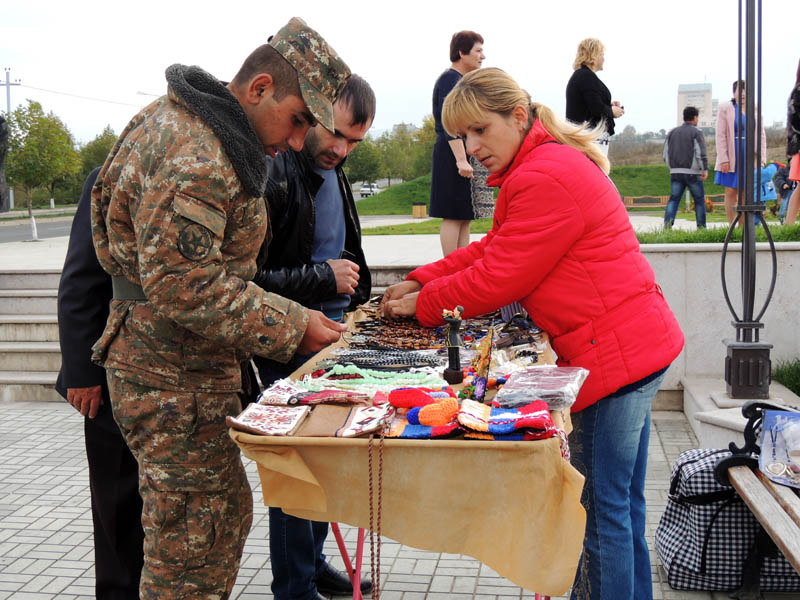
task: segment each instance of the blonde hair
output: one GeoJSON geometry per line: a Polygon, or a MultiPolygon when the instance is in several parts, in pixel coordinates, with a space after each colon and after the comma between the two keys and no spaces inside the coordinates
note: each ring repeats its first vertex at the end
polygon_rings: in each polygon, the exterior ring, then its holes
{"type": "Polygon", "coordinates": [[[590,68],[596,66],[597,61],[604,52],[605,48],[601,41],[595,38],[587,38],[579,42],[575,59],[573,63],[573,70],[578,70],[584,64],[590,68]]]}
{"type": "Polygon", "coordinates": [[[516,83],[516,81],[499,68],[484,68],[473,71],[462,77],[446,98],[443,106],[442,123],[449,134],[453,136],[463,135],[470,124],[483,119],[488,112],[493,112],[508,118],[516,106],[521,105],[527,109],[529,115],[528,130],[537,117],[548,133],[559,142],[579,150],[608,174],[610,162],[595,142],[606,132],[602,123],[593,129],[570,123],[557,117],[553,111],[545,105],[531,101],[530,95],[516,83]]]}

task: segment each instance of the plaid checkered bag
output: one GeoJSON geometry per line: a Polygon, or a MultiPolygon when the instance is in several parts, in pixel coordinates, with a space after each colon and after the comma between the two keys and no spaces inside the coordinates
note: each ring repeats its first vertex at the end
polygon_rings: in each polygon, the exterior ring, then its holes
{"type": "MultiPolygon", "coordinates": [[[[731,454],[728,450],[694,449],[681,453],[673,467],[667,504],[656,531],[655,548],[672,588],[679,590],[718,591],[736,590],[742,583],[743,567],[749,550],[755,539],[759,527],[756,519],[732,487],[721,486],[715,479],[714,468],[717,462],[731,454]]],[[[766,557],[761,568],[760,581],[761,591],[800,591],[800,576],[781,554],[775,558],[766,557]]]]}

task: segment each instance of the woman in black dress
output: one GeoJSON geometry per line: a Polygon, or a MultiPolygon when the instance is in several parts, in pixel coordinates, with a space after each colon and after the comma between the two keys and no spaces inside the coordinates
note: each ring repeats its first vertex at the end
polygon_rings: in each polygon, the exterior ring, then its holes
{"type": "Polygon", "coordinates": [[[472,31],[461,31],[453,35],[450,46],[451,67],[437,79],[433,92],[432,104],[437,136],[433,151],[430,216],[443,218],[440,234],[442,250],[445,256],[458,248],[468,245],[470,220],[474,218],[472,206],[470,180],[473,176],[473,168],[468,160],[462,140],[448,136],[442,125],[441,118],[442,107],[446,97],[463,75],[480,67],[484,57],[482,36],[472,31]]]}
{"type": "Polygon", "coordinates": [[[619,101],[612,101],[610,92],[595,73],[603,69],[604,61],[604,46],[597,38],[586,38],[579,43],[573,66],[574,71],[567,85],[566,92],[566,119],[578,124],[586,123],[593,128],[604,124],[606,134],[597,141],[607,156],[610,136],[614,134],[614,120],[624,115],[624,110],[619,101]]]}

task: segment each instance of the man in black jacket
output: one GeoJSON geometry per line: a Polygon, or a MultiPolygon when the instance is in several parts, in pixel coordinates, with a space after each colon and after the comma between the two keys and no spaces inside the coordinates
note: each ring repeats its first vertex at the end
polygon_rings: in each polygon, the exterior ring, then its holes
{"type": "MultiPolygon", "coordinates": [[[[322,312],[331,319],[342,320],[345,313],[369,299],[371,279],[361,245],[361,230],[350,185],[342,168],[345,157],[363,140],[373,121],[375,110],[375,96],[368,83],[356,75],[351,75],[341,90],[333,106],[335,135],[318,125],[308,132],[302,152],[288,150],[271,160],[266,194],[272,237],[268,236],[261,254],[268,253],[266,265],[259,270],[253,281],[263,288],[322,312]]],[[[279,508],[271,507],[269,511],[271,564],[273,576],[272,589],[275,600],[302,600],[322,598],[319,593],[338,595],[353,593],[349,578],[328,564],[322,551],[329,525],[285,515],[279,508]]],[[[264,387],[288,375],[310,357],[297,355],[286,364],[255,356],[254,360],[264,387]]],[[[367,580],[361,582],[361,593],[371,592],[371,583],[367,580]]]]}
{"type": "Polygon", "coordinates": [[[139,583],[143,560],[143,531],[141,523],[142,501],[138,491],[138,466],[113,418],[104,369],[90,362],[91,348],[100,336],[106,324],[112,292],[111,278],[101,267],[95,254],[90,223],[90,193],[98,173],[99,167],[87,177],[72,225],[67,254],[58,290],[58,319],[62,364],[55,389],[85,417],[84,428],[89,474],[95,550],[95,582],[96,598],[100,600],[135,600],[139,598],[139,583]]]}

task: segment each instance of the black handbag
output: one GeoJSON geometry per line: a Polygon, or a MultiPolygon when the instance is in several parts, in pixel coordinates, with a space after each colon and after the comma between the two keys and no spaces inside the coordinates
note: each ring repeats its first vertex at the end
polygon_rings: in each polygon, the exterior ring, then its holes
{"type": "MultiPolygon", "coordinates": [[[[655,549],[665,571],[669,585],[677,590],[728,591],[743,588],[743,573],[750,553],[759,536],[766,536],[755,517],[733,488],[719,483],[715,477],[714,468],[720,460],[731,456],[730,450],[708,449],[693,449],[681,453],[673,467],[667,504],[655,534],[655,549]]],[[[800,591],[800,576],[780,553],[774,551],[764,556],[760,569],[759,583],[762,591],[800,591]]],[[[764,542],[765,547],[774,548],[767,538],[764,542]]]]}

